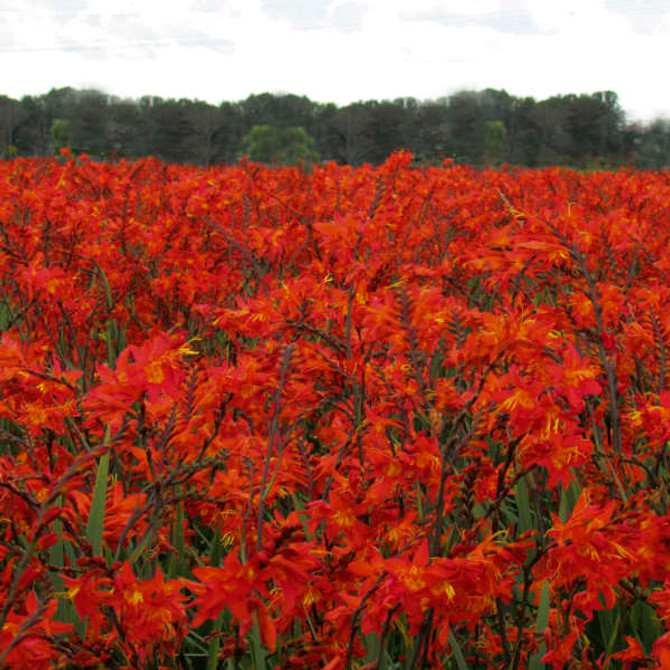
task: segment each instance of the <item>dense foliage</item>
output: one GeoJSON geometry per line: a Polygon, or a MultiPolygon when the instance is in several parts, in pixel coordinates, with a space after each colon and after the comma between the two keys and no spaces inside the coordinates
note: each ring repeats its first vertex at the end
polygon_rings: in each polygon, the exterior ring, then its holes
{"type": "Polygon", "coordinates": [[[412,170],[410,154],[397,154],[380,167],[267,168],[251,163],[216,169],[171,166],[153,160],[105,165],[81,159],[15,161],[0,163],[0,668],[68,668],[621,668],[668,667],[670,660],[669,374],[670,322],[670,177],[667,173],[474,170],[456,165],[412,170]]]}
{"type": "Polygon", "coordinates": [[[529,97],[518,97],[501,90],[462,91],[431,102],[402,97],[393,101],[370,100],[341,107],[319,103],[294,95],[255,94],[239,102],[223,102],[218,106],[186,99],[175,100],[149,96],[136,100],[123,100],[98,91],[61,88],[39,96],[26,96],[19,101],[0,96],[0,155],[34,157],[51,155],[66,145],[95,159],[114,156],[130,159],[151,155],[168,161],[206,165],[235,163],[244,152],[252,159],[249,134],[264,132],[263,149],[254,152],[260,162],[293,162],[298,155],[352,165],[383,163],[395,149],[411,150],[420,162],[438,164],[446,158],[476,166],[507,164],[530,166],[570,165],[581,168],[599,168],[631,164],[643,167],[670,166],[670,123],[659,120],[643,128],[626,119],[615,92],[556,96],[538,102],[529,97]],[[296,153],[295,144],[303,147],[296,153]]]}

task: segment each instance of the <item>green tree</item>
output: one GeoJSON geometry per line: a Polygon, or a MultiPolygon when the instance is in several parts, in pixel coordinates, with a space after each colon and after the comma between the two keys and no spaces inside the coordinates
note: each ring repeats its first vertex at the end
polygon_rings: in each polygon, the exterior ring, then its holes
{"type": "Polygon", "coordinates": [[[481,103],[482,99],[481,94],[475,91],[460,91],[449,97],[448,101],[447,110],[448,144],[450,152],[457,161],[479,165],[483,164],[484,156],[484,110],[481,103]]]}
{"type": "Polygon", "coordinates": [[[571,156],[575,159],[586,156],[613,157],[621,153],[624,124],[624,114],[619,105],[617,95],[609,90],[588,95],[580,95],[570,99],[569,111],[567,121],[567,128],[572,137],[571,156]]]}
{"type": "Polygon", "coordinates": [[[536,157],[537,164],[541,166],[563,164],[569,164],[573,138],[569,129],[570,105],[576,96],[555,96],[539,102],[534,106],[532,120],[538,129],[538,141],[536,157]]]}
{"type": "Polygon", "coordinates": [[[639,133],[636,142],[636,164],[641,167],[655,169],[663,169],[670,166],[670,120],[666,119],[656,119],[639,133]]]}
{"type": "Polygon", "coordinates": [[[537,122],[536,108],[537,104],[534,98],[530,97],[513,99],[510,125],[507,128],[507,138],[509,154],[509,161],[514,164],[523,165],[534,167],[538,164],[538,157],[542,136],[542,131],[537,122]]]}
{"type": "Polygon", "coordinates": [[[117,155],[134,158],[151,154],[170,162],[203,164],[234,163],[242,151],[256,160],[268,163],[294,163],[301,159],[327,158],[352,165],[383,162],[393,150],[408,148],[421,163],[440,163],[446,156],[471,165],[505,162],[529,166],[558,165],[617,165],[624,161],[646,166],[667,165],[666,149],[667,133],[661,123],[649,128],[628,124],[615,92],[605,91],[589,94],[556,96],[536,102],[533,98],[516,98],[503,90],[463,91],[425,103],[411,98],[358,102],[339,108],[334,104],[315,103],[302,95],[262,93],[237,102],[222,102],[218,107],[202,101],[145,96],[136,100],[120,99],[97,90],[77,90],[66,86],[38,96],[25,96],[18,102],[0,94],[0,154],[10,155],[47,156],[62,145],[100,157],[117,155]],[[54,125],[58,139],[51,133],[54,122],[69,122],[70,126],[54,125]]]}
{"type": "Polygon", "coordinates": [[[446,104],[438,102],[427,102],[419,104],[411,133],[411,148],[414,154],[421,160],[429,162],[439,162],[449,155],[449,135],[448,108],[446,104]]]}
{"type": "Polygon", "coordinates": [[[191,160],[199,164],[209,166],[213,164],[216,151],[216,138],[222,123],[222,116],[220,108],[201,101],[195,101],[188,106],[186,112],[186,119],[191,124],[190,146],[191,160]]]}
{"type": "Polygon", "coordinates": [[[0,150],[5,157],[13,157],[17,155],[18,151],[16,144],[15,136],[21,114],[21,107],[19,102],[2,94],[0,97],[0,150]]]}
{"type": "Polygon", "coordinates": [[[381,164],[395,151],[401,149],[411,149],[409,128],[414,114],[414,109],[407,99],[401,98],[392,102],[387,100],[369,105],[371,120],[369,131],[373,146],[370,158],[371,162],[381,164]]]}
{"type": "Polygon", "coordinates": [[[122,157],[138,157],[142,154],[140,146],[140,139],[143,135],[140,131],[140,120],[139,103],[133,100],[115,98],[111,106],[109,119],[106,130],[106,145],[110,156],[116,155],[122,157]]]}
{"type": "Polygon", "coordinates": [[[15,132],[15,143],[20,154],[24,156],[43,156],[48,155],[50,147],[50,129],[51,121],[47,112],[44,96],[25,96],[20,100],[22,119],[15,132]]]}
{"type": "Polygon", "coordinates": [[[241,142],[246,133],[243,124],[241,105],[237,103],[224,102],[219,105],[219,120],[217,124],[217,129],[213,137],[214,151],[213,162],[218,163],[233,164],[236,160],[241,142]]]}
{"type": "Polygon", "coordinates": [[[315,142],[302,127],[290,127],[280,128],[266,124],[254,126],[249,134],[242,139],[243,154],[253,161],[276,165],[276,164],[295,165],[301,160],[310,161],[318,160],[315,142]]]}
{"type": "Polygon", "coordinates": [[[62,149],[69,146],[71,138],[71,124],[69,120],[65,119],[55,119],[51,126],[51,145],[52,151],[55,155],[62,149]]]}
{"type": "Polygon", "coordinates": [[[485,158],[488,164],[498,165],[506,160],[508,155],[506,125],[498,119],[493,121],[487,121],[485,125],[484,143],[485,147],[485,158]]]}
{"type": "Polygon", "coordinates": [[[346,165],[359,165],[366,160],[370,160],[370,154],[374,148],[373,144],[371,128],[373,121],[372,113],[370,107],[360,103],[355,103],[338,110],[331,118],[331,125],[337,135],[336,154],[346,165]]]}
{"type": "Polygon", "coordinates": [[[193,148],[197,142],[195,136],[194,122],[189,113],[193,105],[188,99],[169,99],[165,100],[154,99],[148,110],[150,123],[153,131],[150,153],[168,162],[183,163],[194,162],[193,148]]]}
{"type": "Polygon", "coordinates": [[[68,115],[59,118],[67,118],[71,123],[70,139],[72,148],[77,152],[83,152],[97,156],[104,156],[111,148],[108,137],[111,112],[111,101],[109,95],[94,89],[89,89],[80,91],[76,91],[73,97],[72,108],[68,115]]]}

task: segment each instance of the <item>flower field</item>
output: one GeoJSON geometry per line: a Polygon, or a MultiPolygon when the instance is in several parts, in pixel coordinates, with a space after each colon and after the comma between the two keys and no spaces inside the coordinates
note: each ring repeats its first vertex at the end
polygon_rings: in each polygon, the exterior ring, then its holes
{"type": "Polygon", "coordinates": [[[475,170],[467,167],[413,168],[411,155],[398,153],[380,167],[268,168],[250,163],[208,169],[164,164],[152,159],[106,165],[73,158],[0,162],[0,668],[47,668],[321,669],[670,668],[670,174],[628,171],[582,174],[565,170],[475,170]]]}

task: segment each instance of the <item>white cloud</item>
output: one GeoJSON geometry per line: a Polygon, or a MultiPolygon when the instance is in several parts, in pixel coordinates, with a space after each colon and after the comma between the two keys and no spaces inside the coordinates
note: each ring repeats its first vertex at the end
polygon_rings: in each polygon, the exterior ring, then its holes
{"type": "Polygon", "coordinates": [[[80,0],[23,1],[0,11],[7,29],[0,31],[0,66],[3,72],[3,92],[15,96],[44,92],[55,86],[95,86],[123,95],[157,94],[166,97],[195,97],[213,102],[242,99],[251,93],[286,91],[340,104],[362,99],[391,98],[408,95],[422,99],[439,97],[459,89],[504,88],[514,95],[542,97],[607,89],[616,91],[633,117],[646,118],[669,111],[662,83],[653,81],[663,63],[670,61],[670,11],[654,22],[653,31],[642,32],[631,5],[621,3],[616,12],[606,0],[412,0],[333,0],[314,25],[294,21],[304,0],[195,0],[167,2],[163,0],[80,0]]]}
{"type": "Polygon", "coordinates": [[[412,0],[411,4],[403,0],[387,0],[383,3],[376,0],[359,0],[364,4],[372,9],[377,11],[381,10],[386,13],[398,15],[408,12],[415,14],[428,13],[457,15],[462,16],[476,16],[501,10],[501,0],[412,0]]]}

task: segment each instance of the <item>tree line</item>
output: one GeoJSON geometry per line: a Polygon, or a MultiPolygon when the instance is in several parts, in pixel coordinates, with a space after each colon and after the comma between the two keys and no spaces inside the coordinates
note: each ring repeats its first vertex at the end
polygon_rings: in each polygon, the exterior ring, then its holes
{"type": "Polygon", "coordinates": [[[614,91],[561,95],[538,101],[531,97],[516,97],[503,90],[461,91],[436,100],[422,101],[409,97],[382,101],[370,100],[343,106],[315,102],[302,95],[262,93],[237,102],[223,102],[218,106],[196,100],[144,96],[138,99],[124,99],[96,90],[80,90],[68,87],[17,100],[0,95],[0,151],[4,158],[54,155],[63,146],[99,159],[122,157],[131,159],[152,155],[167,161],[206,165],[235,163],[243,154],[261,162],[290,164],[301,160],[333,160],[343,164],[382,163],[394,150],[407,149],[423,164],[438,163],[445,159],[481,166],[507,163],[528,166],[567,165],[586,168],[613,167],[628,164],[657,169],[670,165],[670,121],[661,118],[645,125],[629,124],[614,91]]]}

